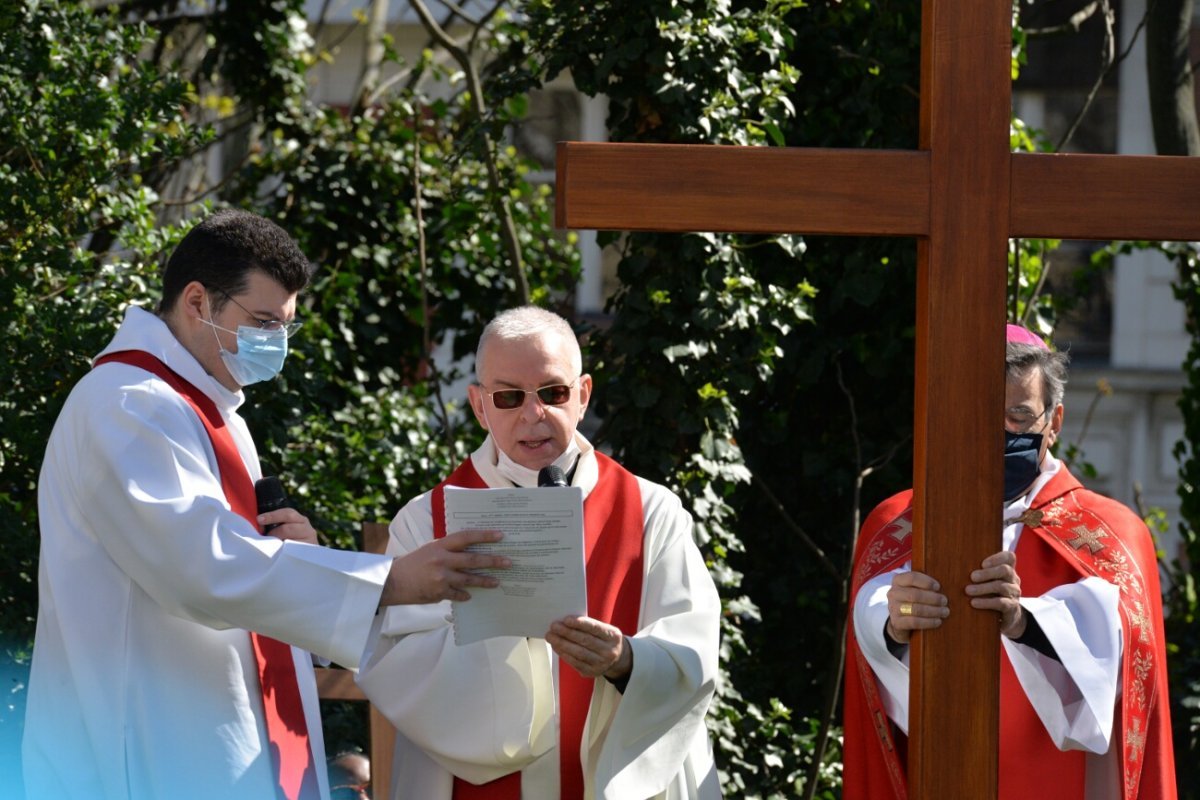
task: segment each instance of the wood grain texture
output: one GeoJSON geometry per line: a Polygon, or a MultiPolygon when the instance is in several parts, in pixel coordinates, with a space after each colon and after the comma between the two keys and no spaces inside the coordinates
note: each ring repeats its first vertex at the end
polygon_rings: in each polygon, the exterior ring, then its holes
{"type": "Polygon", "coordinates": [[[1012,199],[1010,216],[1011,236],[1047,238],[1200,241],[1200,158],[1184,157],[1087,155],[1083,154],[1013,154],[1012,159],[1012,199]]]}
{"type": "Polygon", "coordinates": [[[556,225],[569,228],[667,232],[708,231],[767,233],[798,231],[814,234],[918,236],[928,232],[928,156],[927,152],[680,145],[570,143],[559,143],[557,155],[556,225]]]}
{"type": "Polygon", "coordinates": [[[972,610],[963,592],[970,574],[986,556],[1000,550],[1002,466],[1003,372],[1007,230],[1009,197],[1010,7],[1008,0],[925,0],[922,11],[922,146],[931,152],[931,215],[929,236],[918,243],[918,268],[914,459],[914,569],[937,578],[950,601],[951,615],[940,628],[914,637],[911,655],[908,770],[909,796],[917,800],[995,799],[998,785],[999,639],[996,613],[972,610]]]}
{"type": "Polygon", "coordinates": [[[332,668],[316,668],[315,673],[319,697],[324,700],[355,701],[365,701],[366,697],[355,682],[353,673],[348,670],[332,668]]]}

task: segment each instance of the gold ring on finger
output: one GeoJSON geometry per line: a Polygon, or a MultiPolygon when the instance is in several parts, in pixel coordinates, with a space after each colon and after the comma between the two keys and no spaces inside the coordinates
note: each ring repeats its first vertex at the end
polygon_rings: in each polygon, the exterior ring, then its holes
{"type": "Polygon", "coordinates": [[[899,614],[903,616],[911,616],[913,613],[913,604],[905,602],[899,604],[899,614]]]}

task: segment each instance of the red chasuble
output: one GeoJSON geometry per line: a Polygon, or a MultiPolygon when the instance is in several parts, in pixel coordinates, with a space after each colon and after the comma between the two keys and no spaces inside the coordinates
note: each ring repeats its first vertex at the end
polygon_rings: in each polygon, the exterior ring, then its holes
{"type": "MultiPolygon", "coordinates": [[[[628,637],[637,632],[642,595],[644,522],[642,503],[636,477],[604,454],[595,453],[600,475],[595,487],[584,501],[584,534],[588,616],[617,627],[628,637]]],[[[584,793],[581,755],[581,743],[596,679],[586,678],[570,667],[560,663],[558,674],[558,711],[561,800],[582,800],[584,793]]],[[[517,771],[481,786],[454,777],[453,800],[521,800],[521,772],[517,771]]],[[[446,536],[444,490],[447,485],[466,488],[488,488],[469,458],[445,481],[434,489],[431,496],[435,539],[446,536]]]]}
{"type": "MultiPolygon", "coordinates": [[[[1171,800],[1176,797],[1160,588],[1153,542],[1141,520],[1122,504],[1084,489],[1064,466],[1039,493],[1021,520],[1025,527],[1017,545],[1017,566],[1025,596],[1038,596],[1057,586],[1096,575],[1119,587],[1123,641],[1122,686],[1111,745],[1121,748],[1122,800],[1171,800]]],[[[845,694],[844,800],[906,799],[905,736],[886,718],[874,673],[856,643],[851,614],[845,694]]],[[[1058,751],[1027,699],[1002,649],[1001,660],[999,799],[1006,800],[1041,796],[1047,792],[1067,800],[1083,798],[1085,757],[1081,751],[1058,751]]],[[[898,493],[875,509],[864,524],[856,549],[851,599],[869,579],[902,566],[911,558],[911,493],[898,493]]]]}
{"type": "MultiPolygon", "coordinates": [[[[280,796],[289,800],[318,798],[319,790],[291,648],[283,642],[251,632],[250,636],[256,659],[264,707],[264,714],[280,796]]],[[[257,502],[253,483],[223,418],[210,398],[151,354],[141,351],[131,350],[111,353],[97,359],[94,366],[115,362],[136,366],[155,375],[167,383],[187,401],[202,422],[213,446],[223,491],[232,510],[244,518],[261,533],[257,520],[257,502]]]]}

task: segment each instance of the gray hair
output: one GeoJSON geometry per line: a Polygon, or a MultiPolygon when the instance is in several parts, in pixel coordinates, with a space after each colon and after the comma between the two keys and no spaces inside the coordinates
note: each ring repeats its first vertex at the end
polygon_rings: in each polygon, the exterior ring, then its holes
{"type": "Polygon", "coordinates": [[[477,346],[475,370],[477,376],[481,374],[485,349],[493,340],[512,341],[537,337],[546,334],[556,334],[569,343],[572,367],[577,375],[582,374],[582,362],[581,351],[574,331],[566,320],[558,314],[539,307],[526,305],[502,311],[486,325],[477,346]]]}
{"type": "Polygon", "coordinates": [[[1038,370],[1042,380],[1042,398],[1047,410],[1055,408],[1063,402],[1067,376],[1068,354],[1061,351],[1052,351],[1036,345],[1013,342],[1008,342],[1006,346],[1006,380],[1024,378],[1032,370],[1038,370]]]}

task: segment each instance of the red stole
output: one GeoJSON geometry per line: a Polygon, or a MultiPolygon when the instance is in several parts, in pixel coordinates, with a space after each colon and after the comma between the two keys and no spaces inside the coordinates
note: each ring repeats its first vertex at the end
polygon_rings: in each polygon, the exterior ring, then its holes
{"type": "MultiPolygon", "coordinates": [[[[276,770],[280,796],[289,800],[318,797],[317,778],[291,648],[283,642],[251,632],[250,636],[257,663],[268,737],[276,770]]],[[[136,366],[155,375],[171,386],[188,402],[203,424],[212,444],[225,497],[231,508],[257,529],[257,503],[253,483],[223,418],[210,398],[151,354],[141,351],[131,350],[107,354],[96,360],[94,366],[115,362],[136,366]]]]}
{"type": "MultiPolygon", "coordinates": [[[[615,626],[628,636],[636,634],[640,611],[642,590],[644,521],[640,491],[635,477],[611,459],[595,452],[599,470],[598,483],[584,501],[585,560],[587,581],[588,616],[615,626]]],[[[584,795],[581,746],[595,681],[584,677],[570,667],[561,665],[558,674],[558,706],[561,800],[581,800],[584,795]]],[[[517,771],[481,786],[454,777],[453,800],[521,800],[521,772],[517,771]]],[[[446,536],[444,487],[450,485],[467,488],[488,488],[468,458],[449,478],[433,490],[431,497],[435,539],[446,536]]]]}
{"type": "MultiPolygon", "coordinates": [[[[844,684],[843,800],[907,800],[906,772],[906,738],[886,716],[873,671],[858,646],[854,631],[853,604],[847,612],[847,666],[844,684]]],[[[900,567],[911,557],[911,491],[893,496],[875,508],[864,523],[856,545],[850,593],[851,604],[865,582],[875,576],[900,567]]]]}
{"type": "MultiPolygon", "coordinates": [[[[1038,494],[1030,510],[1021,518],[1026,526],[1017,545],[1017,565],[1025,595],[1038,596],[1055,586],[1099,575],[1120,588],[1123,646],[1121,710],[1114,722],[1113,747],[1122,747],[1123,798],[1175,798],[1173,757],[1166,694],[1166,666],[1159,584],[1153,543],[1142,522],[1123,505],[1084,489],[1064,466],[1038,494]]],[[[852,667],[846,675],[844,799],[906,798],[904,739],[884,714],[873,672],[854,641],[852,618],[847,648],[852,667]]],[[[1001,657],[1000,799],[1039,796],[1052,787],[1056,796],[1082,798],[1084,783],[1084,754],[1078,751],[1062,752],[1055,748],[1020,687],[1008,659],[1001,657]]],[[[899,567],[911,557],[911,490],[884,501],[869,517],[857,544],[851,598],[869,578],[899,567]]]]}
{"type": "Polygon", "coordinates": [[[1119,588],[1123,641],[1122,664],[1122,694],[1111,746],[1121,748],[1122,797],[1126,800],[1138,798],[1173,800],[1176,790],[1167,685],[1166,649],[1157,558],[1154,543],[1141,519],[1119,502],[1087,490],[1063,467],[1041,491],[1023,518],[1027,531],[1035,531],[1041,540],[1081,575],[1102,577],[1119,588]]]}

